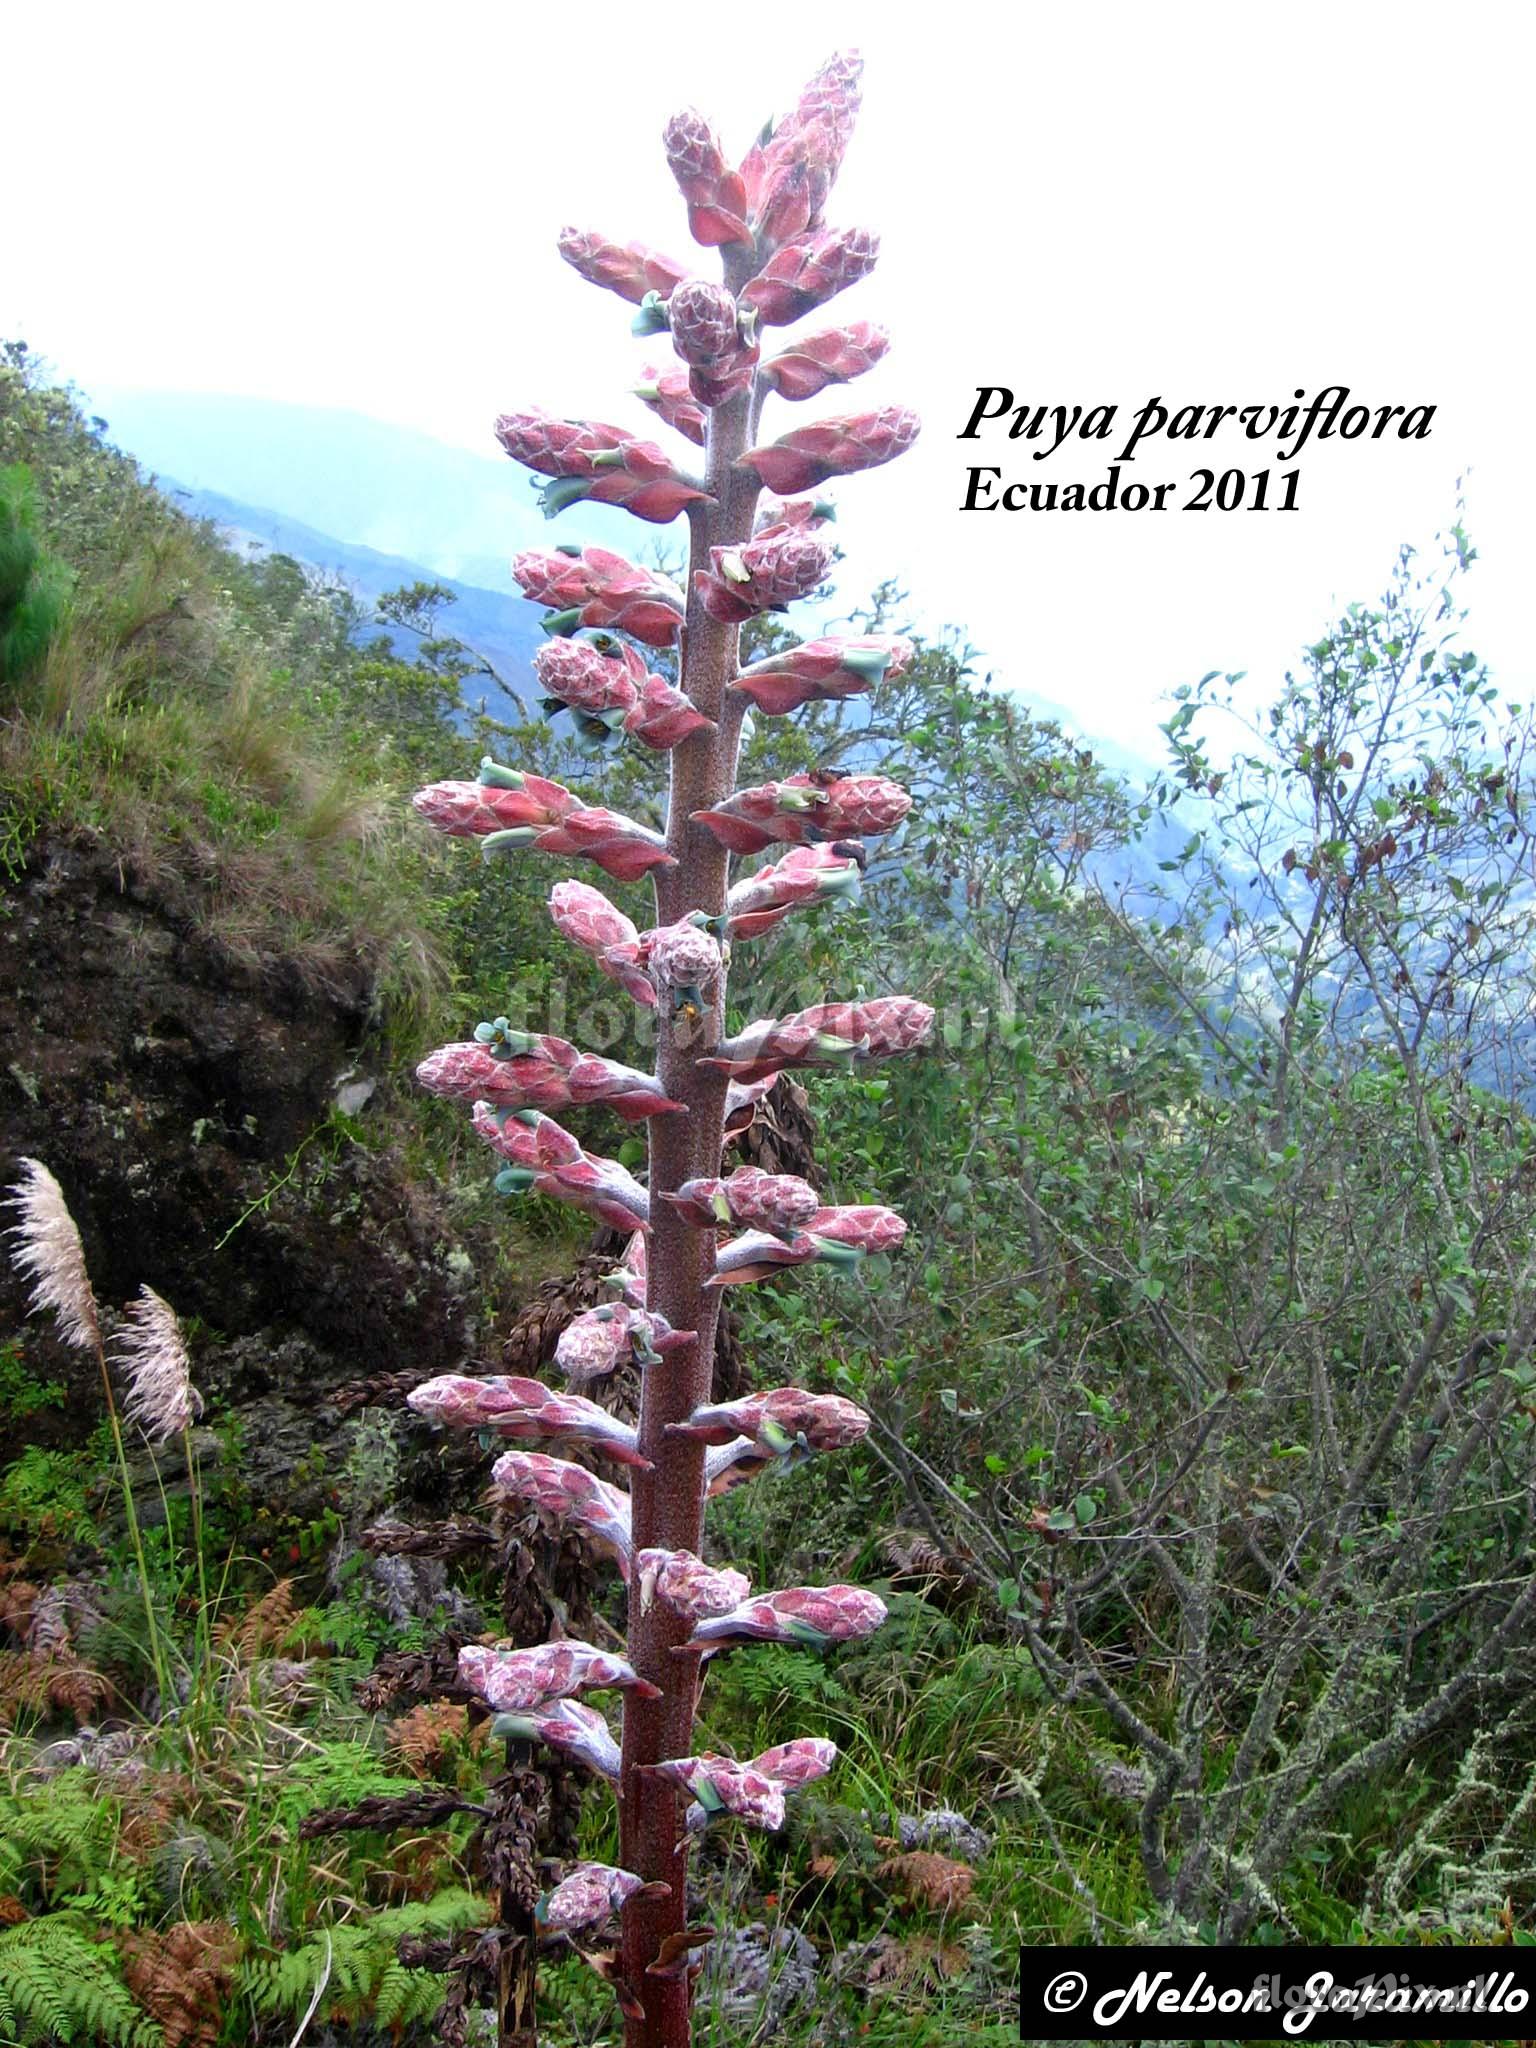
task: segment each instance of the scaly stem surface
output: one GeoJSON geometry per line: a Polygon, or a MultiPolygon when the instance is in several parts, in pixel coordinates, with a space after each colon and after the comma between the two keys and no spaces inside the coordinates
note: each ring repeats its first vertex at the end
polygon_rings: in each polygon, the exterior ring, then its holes
{"type": "MultiPolygon", "coordinates": [[[[713,1013],[689,1025],[658,1008],[658,1073],[665,1093],[688,1111],[654,1120],[650,1144],[650,1304],[676,1328],[697,1331],[697,1341],[646,1372],[642,1385],[640,1448],[656,1469],[636,1474],[632,1491],[634,1546],[702,1551],[704,1446],[665,1432],[710,1399],[719,1294],[704,1285],[713,1270],[715,1242],[660,1198],[690,1179],[719,1173],[727,1080],[697,1061],[723,1035],[726,976],[722,973],[713,1013]]],[[[700,603],[691,572],[708,565],[710,548],[748,540],[760,486],[754,473],[734,467],[751,442],[753,401],[750,389],[709,415],[706,482],[712,496],[691,510],[690,577],[680,685],[715,726],[672,751],[668,843],[678,865],[656,872],[657,923],[669,925],[697,909],[716,917],[724,910],[729,854],[690,814],[726,801],[735,787],[742,700],[726,696],[737,669],[739,627],[714,620],[700,603]]],[[[626,2048],[686,2048],[690,2033],[687,1976],[660,1978],[645,1974],[666,1939],[686,1926],[686,1856],[680,1793],[637,1766],[691,1754],[698,1685],[698,1660],[672,1655],[691,1633],[691,1623],[659,1600],[642,1612],[639,1573],[629,1590],[629,1657],[640,1675],[663,1689],[657,1701],[629,1700],[624,1717],[621,1862],[629,1871],[670,1886],[670,1896],[634,1902],[624,1917],[623,1973],[644,2004],[644,2016],[627,2020],[626,2048]]]]}

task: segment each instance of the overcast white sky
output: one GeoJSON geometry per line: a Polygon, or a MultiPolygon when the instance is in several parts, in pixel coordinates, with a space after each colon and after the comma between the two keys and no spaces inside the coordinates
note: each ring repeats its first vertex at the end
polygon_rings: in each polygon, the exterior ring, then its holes
{"type": "MultiPolygon", "coordinates": [[[[96,7],[58,0],[8,19],[7,157],[13,168],[0,270],[0,334],[21,334],[78,382],[231,392],[350,408],[484,451],[495,412],[526,404],[646,421],[623,391],[652,344],[632,341],[622,303],[581,283],[553,253],[565,220],[714,262],[690,243],[657,140],[667,113],[697,103],[738,152],[832,46],[856,42],[866,53],[865,109],[829,217],[882,232],[880,269],[825,316],[883,319],[896,336],[888,360],[858,386],[770,414],[777,432],[848,405],[909,401],[926,421],[917,453],[838,489],[849,593],[872,574],[899,573],[927,620],[963,623],[997,677],[1068,706],[1085,728],[1151,747],[1161,691],[1213,667],[1277,674],[1338,601],[1377,594],[1400,541],[1424,544],[1451,518],[1461,472],[1476,544],[1471,639],[1514,695],[1533,687],[1522,594],[1531,557],[1530,56],[1521,9],[1483,4],[1097,5],[728,7],[310,4],[96,7]],[[1437,406],[1428,441],[1329,443],[1303,453],[1298,513],[960,513],[968,460],[1035,478],[1101,480],[1112,449],[1095,441],[1032,463],[1027,442],[956,442],[979,384],[1044,404],[1279,403],[1336,382],[1367,403],[1437,406]]],[[[1207,454],[1144,442],[1134,475],[1182,482],[1207,454]]],[[[1260,468],[1273,447],[1228,436],[1211,445],[1216,467],[1260,468]]]]}

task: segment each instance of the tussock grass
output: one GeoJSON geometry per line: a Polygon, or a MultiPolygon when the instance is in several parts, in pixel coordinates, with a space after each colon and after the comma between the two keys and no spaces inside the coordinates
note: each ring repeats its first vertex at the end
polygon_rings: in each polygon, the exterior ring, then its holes
{"type": "Polygon", "coordinates": [[[26,463],[35,481],[43,540],[72,578],[72,599],[39,665],[0,698],[0,864],[14,880],[48,837],[61,836],[108,847],[143,885],[175,891],[200,931],[241,969],[260,974],[280,963],[314,988],[356,993],[361,980],[408,1016],[428,1010],[449,979],[431,885],[434,850],[424,844],[404,801],[409,773],[345,681],[354,654],[337,624],[325,635],[299,605],[287,619],[265,602],[259,576],[140,481],[133,466],[98,443],[62,393],[36,388],[25,365],[0,364],[0,461],[26,463]]]}

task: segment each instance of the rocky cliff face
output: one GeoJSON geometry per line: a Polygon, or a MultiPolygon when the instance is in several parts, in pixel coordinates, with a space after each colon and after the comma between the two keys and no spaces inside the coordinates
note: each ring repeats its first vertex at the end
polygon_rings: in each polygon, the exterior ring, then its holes
{"type": "MultiPolygon", "coordinates": [[[[59,1178],[80,1228],[103,1307],[121,1305],[148,1282],[191,1324],[200,1384],[240,1414],[252,1490],[281,1485],[302,1453],[336,1432],[335,1389],[363,1376],[408,1366],[423,1375],[458,1367],[475,1348],[476,1263],[487,1247],[457,1243],[435,1189],[411,1180],[364,1069],[371,980],[361,962],[318,988],[280,959],[256,967],[232,958],[209,931],[193,886],[139,875],[103,848],[57,843],[35,846],[25,871],[0,894],[0,1178],[13,1182],[19,1155],[38,1156],[59,1178]],[[354,1111],[377,1142],[356,1143],[330,1118],[335,1106],[354,1111]]],[[[14,1421],[0,1415],[0,1466],[29,1439],[80,1437],[101,1415],[94,1369],[24,1317],[24,1298],[8,1268],[0,1271],[0,1338],[22,1331],[28,1364],[71,1388],[69,1406],[14,1421]]]]}

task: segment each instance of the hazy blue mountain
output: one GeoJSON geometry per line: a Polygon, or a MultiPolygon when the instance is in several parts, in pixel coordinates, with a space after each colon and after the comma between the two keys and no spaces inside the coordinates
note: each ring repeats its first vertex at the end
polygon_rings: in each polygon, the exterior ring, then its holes
{"type": "MultiPolygon", "coordinates": [[[[91,407],[108,421],[107,438],[164,480],[172,477],[191,490],[217,492],[247,507],[260,507],[348,544],[406,560],[437,576],[491,591],[512,590],[508,565],[512,553],[560,539],[537,508],[528,473],[490,447],[484,456],[351,412],[218,394],[131,391],[96,385],[90,393],[91,407]]],[[[583,515],[583,536],[634,553],[636,528],[630,516],[610,507],[590,507],[583,515]]]]}
{"type": "MultiPolygon", "coordinates": [[[[439,615],[440,630],[471,645],[525,700],[533,697],[532,654],[544,637],[539,624],[541,614],[513,585],[507,593],[482,588],[436,572],[419,562],[340,540],[300,521],[212,490],[192,488],[162,472],[159,485],[190,514],[213,521],[242,552],[257,548],[290,556],[316,570],[339,577],[365,598],[376,599],[384,592],[419,581],[437,581],[452,592],[456,601],[439,615]]],[[[464,686],[471,701],[483,693],[483,686],[473,677],[464,686]]],[[[414,644],[408,635],[396,636],[403,651],[414,644]]]]}
{"type": "MultiPolygon", "coordinates": [[[[526,472],[491,450],[483,456],[351,412],[209,393],[150,392],[95,386],[90,405],[108,420],[108,438],[162,478],[189,490],[193,507],[320,567],[338,567],[369,594],[421,575],[453,583],[470,591],[448,629],[485,651],[509,629],[522,663],[537,640],[537,627],[524,628],[507,563],[517,550],[571,537],[569,521],[550,526],[538,511],[526,472]],[[491,611],[503,591],[511,610],[498,618],[491,611]],[[232,509],[214,510],[215,498],[232,509]]],[[[634,555],[660,543],[682,545],[683,529],[641,532],[629,516],[612,508],[588,506],[581,511],[580,536],[634,555]]],[[[1028,707],[1088,739],[1105,763],[1138,784],[1147,779],[1148,763],[1104,735],[1083,731],[1080,716],[1060,706],[1027,697],[1028,707]]]]}

